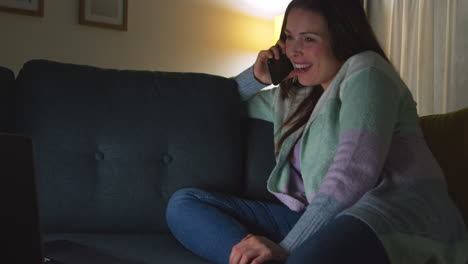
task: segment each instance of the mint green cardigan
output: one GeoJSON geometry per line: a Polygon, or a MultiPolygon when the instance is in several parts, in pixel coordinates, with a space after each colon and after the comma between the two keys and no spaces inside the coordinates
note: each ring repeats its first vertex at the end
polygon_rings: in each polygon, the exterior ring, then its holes
{"type": "MultiPolygon", "coordinates": [[[[462,218],[448,195],[443,173],[426,144],[419,126],[415,103],[409,90],[390,64],[374,52],[368,51],[356,55],[347,60],[319,100],[306,125],[286,139],[276,159],[276,164],[267,182],[267,189],[292,210],[303,211],[302,217],[280,244],[291,252],[331,220],[341,215],[350,215],[362,220],[375,232],[383,244],[392,263],[466,264],[468,260],[468,234],[462,218]],[[299,200],[289,191],[291,166],[289,156],[298,139],[300,143],[300,164],[306,202],[299,200]]],[[[250,117],[273,122],[275,145],[281,137],[280,127],[285,120],[312,91],[313,87],[298,88],[296,97],[285,100],[280,99],[278,88],[257,91],[265,86],[255,81],[251,68],[236,78],[241,96],[247,103],[248,112],[250,117]]]]}

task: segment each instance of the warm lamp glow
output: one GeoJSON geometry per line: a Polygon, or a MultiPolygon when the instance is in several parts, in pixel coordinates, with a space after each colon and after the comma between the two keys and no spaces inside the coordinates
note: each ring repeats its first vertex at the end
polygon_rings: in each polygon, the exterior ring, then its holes
{"type": "Polygon", "coordinates": [[[277,40],[279,40],[281,32],[281,29],[284,17],[284,14],[276,16],[275,15],[274,22],[274,38],[275,44],[277,40]]]}
{"type": "Polygon", "coordinates": [[[239,10],[239,9],[244,10],[246,14],[251,14],[257,17],[260,17],[272,20],[275,15],[285,12],[286,8],[291,1],[292,0],[217,0],[220,2],[227,3],[231,3],[235,8],[239,10]]]}

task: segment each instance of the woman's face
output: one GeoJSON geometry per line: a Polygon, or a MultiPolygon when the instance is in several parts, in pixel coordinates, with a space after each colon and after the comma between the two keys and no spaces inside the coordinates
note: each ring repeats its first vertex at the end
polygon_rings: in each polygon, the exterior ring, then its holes
{"type": "Polygon", "coordinates": [[[286,53],[293,64],[299,81],[303,86],[321,85],[326,90],[343,63],[339,61],[333,54],[330,42],[330,37],[328,31],[327,23],[324,17],[314,12],[298,8],[293,8],[289,13],[285,30],[286,38],[286,53]]]}

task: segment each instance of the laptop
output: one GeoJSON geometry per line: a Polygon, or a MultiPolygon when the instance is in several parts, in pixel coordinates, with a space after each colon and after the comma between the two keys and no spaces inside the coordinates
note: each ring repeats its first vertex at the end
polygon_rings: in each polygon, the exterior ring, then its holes
{"type": "Polygon", "coordinates": [[[104,263],[113,264],[133,264],[142,263],[110,255],[100,250],[68,240],[58,240],[42,243],[38,204],[32,141],[29,137],[11,134],[0,133],[0,177],[1,195],[0,200],[2,204],[0,208],[2,211],[0,219],[1,237],[4,241],[2,249],[1,263],[36,264],[100,264],[104,263]]]}
{"type": "Polygon", "coordinates": [[[22,263],[41,264],[43,263],[38,212],[36,194],[32,149],[32,141],[27,137],[2,133],[0,136],[0,169],[1,189],[2,215],[1,226],[7,235],[4,238],[7,246],[2,258],[9,261],[1,261],[4,263],[22,263]]]}

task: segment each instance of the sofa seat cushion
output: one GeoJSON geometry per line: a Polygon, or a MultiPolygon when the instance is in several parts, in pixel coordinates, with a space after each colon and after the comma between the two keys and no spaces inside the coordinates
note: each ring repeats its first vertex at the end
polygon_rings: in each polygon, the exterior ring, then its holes
{"type": "Polygon", "coordinates": [[[433,154],[444,171],[447,182],[450,195],[460,210],[464,218],[466,224],[468,225],[468,137],[468,107],[457,111],[445,114],[425,116],[420,118],[420,123],[426,140],[433,154]]]}
{"type": "Polygon", "coordinates": [[[49,234],[44,236],[44,242],[55,240],[67,240],[97,249],[102,252],[108,254],[121,258],[132,260],[136,262],[142,262],[146,264],[177,263],[205,264],[210,263],[205,260],[193,254],[187,250],[179,243],[175,239],[170,233],[150,234],[75,234],[59,233],[57,234],[49,234]]]}

